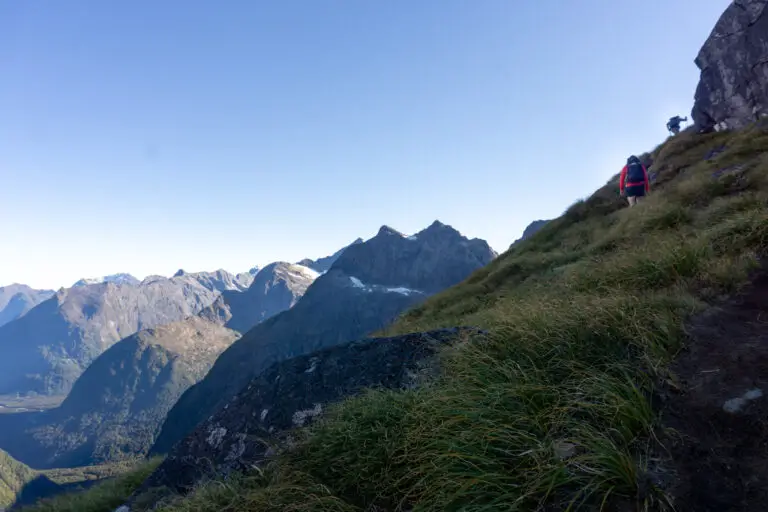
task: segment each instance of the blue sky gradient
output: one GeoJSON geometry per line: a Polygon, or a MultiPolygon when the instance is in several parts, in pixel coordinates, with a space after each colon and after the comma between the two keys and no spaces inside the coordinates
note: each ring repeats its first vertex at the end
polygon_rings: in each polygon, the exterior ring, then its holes
{"type": "Polygon", "coordinates": [[[699,74],[693,60],[728,0],[560,0],[545,2],[502,0],[297,0],[153,1],[0,1],[0,280],[0,285],[16,281],[54,289],[83,277],[122,272],[171,275],[176,269],[242,271],[257,264],[327,255],[357,237],[371,237],[383,223],[410,234],[439,219],[503,252],[532,219],[555,217],[577,199],[586,196],[619,170],[628,154],[650,149],[666,137],[665,121],[674,114],[689,115],[699,74]]]}

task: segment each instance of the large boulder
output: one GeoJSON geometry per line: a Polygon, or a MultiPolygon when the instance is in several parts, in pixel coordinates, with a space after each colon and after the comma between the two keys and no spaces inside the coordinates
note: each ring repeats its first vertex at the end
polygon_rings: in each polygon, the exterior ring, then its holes
{"type": "Polygon", "coordinates": [[[702,73],[696,92],[692,116],[697,128],[701,131],[726,128],[739,129],[768,114],[768,16],[764,15],[768,0],[734,0],[726,9],[700,51],[695,61],[702,73]]]}

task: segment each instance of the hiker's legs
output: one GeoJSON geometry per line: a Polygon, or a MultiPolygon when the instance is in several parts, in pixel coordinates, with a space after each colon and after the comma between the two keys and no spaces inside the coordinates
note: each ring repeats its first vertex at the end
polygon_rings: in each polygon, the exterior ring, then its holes
{"type": "Polygon", "coordinates": [[[633,196],[628,196],[627,198],[629,206],[631,207],[635,205],[637,201],[637,197],[633,196]]]}

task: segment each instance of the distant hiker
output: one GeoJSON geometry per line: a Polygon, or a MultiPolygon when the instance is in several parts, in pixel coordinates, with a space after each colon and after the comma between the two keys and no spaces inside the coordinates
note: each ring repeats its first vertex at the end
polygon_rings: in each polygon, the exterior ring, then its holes
{"type": "Polygon", "coordinates": [[[649,192],[649,177],[646,169],[637,156],[632,155],[628,158],[626,166],[622,170],[620,176],[620,192],[622,196],[626,196],[630,207],[634,205],[649,192]]]}
{"type": "Polygon", "coordinates": [[[667,124],[668,131],[674,135],[678,135],[680,131],[680,125],[682,121],[688,122],[688,117],[682,118],[679,116],[675,116],[670,118],[667,124]]]}

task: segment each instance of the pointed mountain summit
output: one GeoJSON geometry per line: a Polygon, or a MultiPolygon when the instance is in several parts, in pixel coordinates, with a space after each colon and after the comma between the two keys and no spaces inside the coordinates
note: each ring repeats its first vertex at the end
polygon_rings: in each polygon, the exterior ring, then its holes
{"type": "Polygon", "coordinates": [[[169,413],[152,453],[165,453],[203,419],[213,413],[270,364],[327,347],[361,338],[390,324],[400,313],[424,300],[428,296],[463,280],[475,270],[489,263],[496,255],[484,241],[468,239],[449,226],[435,225],[412,237],[406,237],[391,228],[384,227],[372,239],[348,247],[326,273],[317,278],[294,307],[259,324],[245,334],[221,355],[205,378],[186,392],[169,413]]]}

